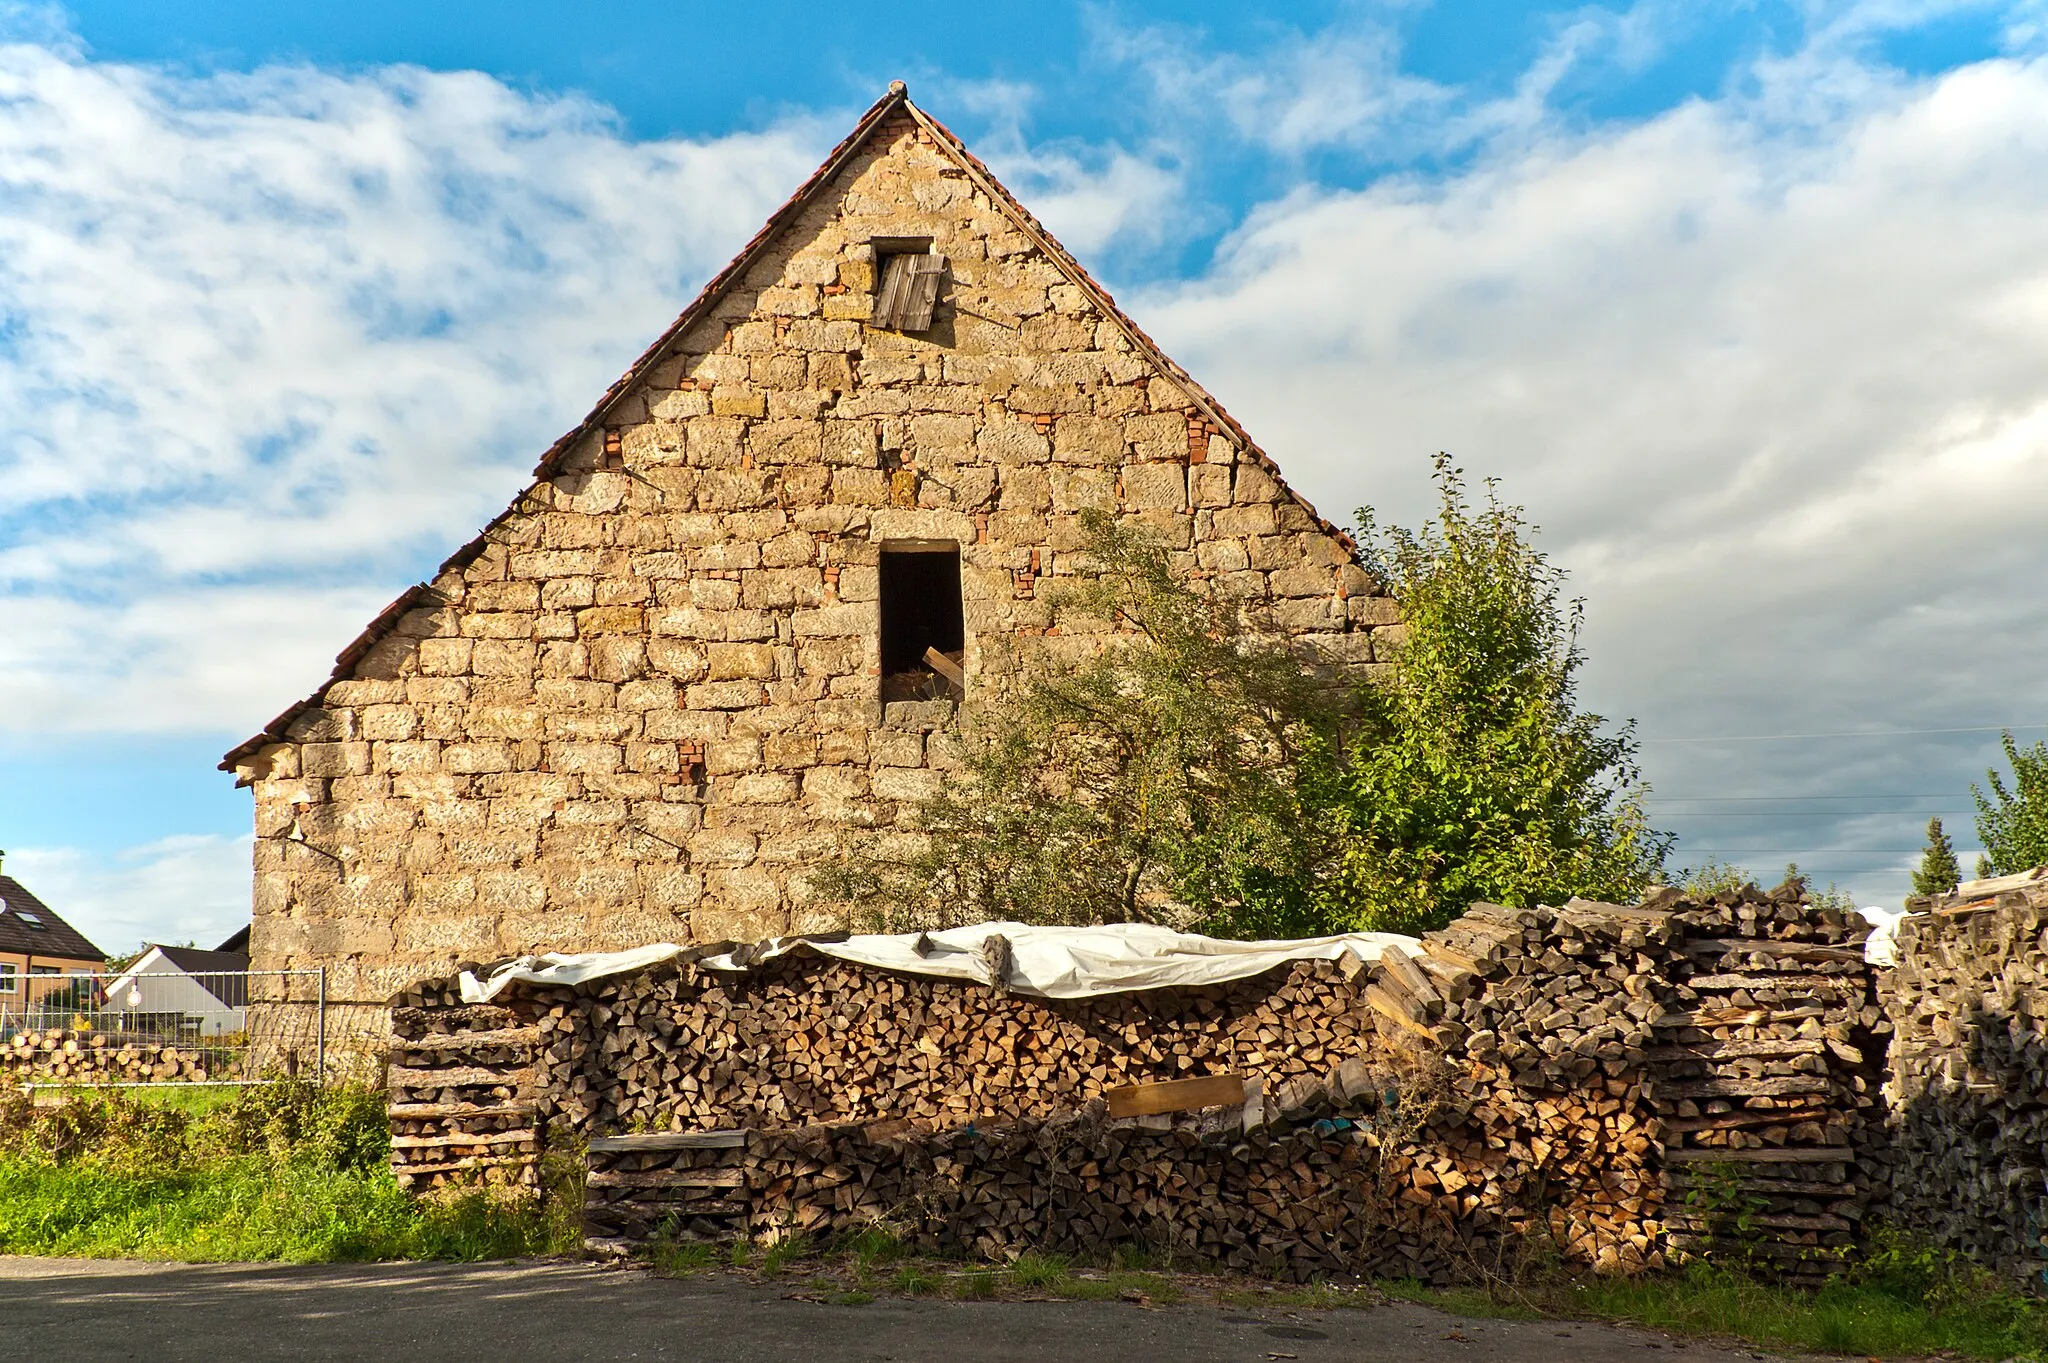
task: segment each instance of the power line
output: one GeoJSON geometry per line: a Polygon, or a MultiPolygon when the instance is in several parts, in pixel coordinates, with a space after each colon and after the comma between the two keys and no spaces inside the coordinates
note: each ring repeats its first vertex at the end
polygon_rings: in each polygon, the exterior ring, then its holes
{"type": "MultiPolygon", "coordinates": [[[[1765,851],[1795,855],[1816,852],[1837,855],[1851,851],[1863,851],[1877,858],[1887,855],[1902,855],[1908,851],[1925,851],[1925,847],[1695,847],[1688,842],[1685,851],[1740,851],[1746,855],[1756,855],[1765,851]]],[[[1956,847],[1956,856],[1968,851],[1976,851],[1976,847],[1956,847]]]]}
{"type": "Polygon", "coordinates": [[[1947,792],[1943,793],[1903,794],[1823,793],[1792,795],[1767,795],[1702,797],[1649,794],[1647,799],[1693,802],[1749,802],[1803,800],[1840,800],[1859,799],[1882,800],[1925,799],[1959,799],[1967,797],[1965,793],[1947,792]]]}
{"type": "Polygon", "coordinates": [[[1638,741],[1644,745],[1653,744],[1783,741],[1823,739],[1876,738],[1974,733],[1995,733],[2015,730],[2048,728],[2048,724],[2005,724],[2007,725],[1884,731],[1853,731],[1849,732],[1668,738],[1646,738],[1638,741]]]}
{"type": "Polygon", "coordinates": [[[1762,811],[1669,811],[1656,817],[1680,819],[1731,819],[1736,818],[1759,819],[1779,819],[1824,817],[1829,818],[1869,818],[1890,815],[1898,815],[1914,818],[1952,814],[1972,814],[1975,810],[1826,810],[1788,811],[1784,810],[1762,811]]]}

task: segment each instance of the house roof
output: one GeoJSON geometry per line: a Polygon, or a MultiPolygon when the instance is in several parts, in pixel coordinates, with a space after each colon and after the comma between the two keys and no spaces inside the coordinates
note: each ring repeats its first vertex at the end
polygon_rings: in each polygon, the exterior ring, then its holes
{"type": "Polygon", "coordinates": [[[240,953],[246,957],[249,949],[252,926],[245,924],[227,939],[218,945],[214,950],[223,953],[240,953]]]}
{"type": "Polygon", "coordinates": [[[228,1008],[241,1008],[247,1005],[249,957],[242,953],[150,944],[149,950],[109,986],[109,994],[116,994],[132,977],[164,974],[149,959],[153,955],[184,975],[194,977],[194,982],[228,1008]]]}
{"type": "MultiPolygon", "coordinates": [[[[899,81],[863,115],[852,131],[684,311],[606,392],[586,416],[545,451],[535,467],[536,483],[550,478],[568,452],[600,426],[608,414],[730,290],[892,115],[902,112],[914,120],[1014,222],[1126,336],[1137,352],[1178,385],[1205,418],[1226,434],[1325,532],[1356,556],[1357,544],[1289,486],[1272,460],[1229,413],[1116,305],[1113,299],[992,174],[951,131],[909,100],[905,84],[899,81]]],[[[339,656],[328,680],[312,695],[281,713],[263,730],[225,754],[218,768],[227,772],[265,746],[285,740],[289,726],[304,713],[322,704],[330,686],[347,679],[356,662],[380,641],[405,614],[419,606],[448,604],[430,584],[415,584],[386,607],[339,656]]],[[[435,578],[467,566],[487,548],[492,531],[516,513],[525,499],[523,495],[438,568],[435,578]]]]}
{"type": "Polygon", "coordinates": [[[63,960],[106,961],[106,954],[93,944],[11,876],[0,875],[0,952],[63,960]],[[40,926],[22,917],[24,912],[39,920],[40,926]]]}

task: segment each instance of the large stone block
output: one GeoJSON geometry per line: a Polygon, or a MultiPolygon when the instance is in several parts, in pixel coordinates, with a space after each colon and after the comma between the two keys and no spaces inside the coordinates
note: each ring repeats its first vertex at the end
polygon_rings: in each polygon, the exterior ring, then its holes
{"type": "Polygon", "coordinates": [[[315,742],[302,745],[300,758],[303,772],[309,777],[342,777],[365,774],[371,770],[371,745],[366,742],[315,742]]]}
{"type": "Polygon", "coordinates": [[[700,710],[737,710],[750,708],[764,703],[767,698],[766,690],[759,682],[740,680],[710,682],[688,687],[685,692],[685,703],[688,708],[700,710]]]}
{"type": "Polygon", "coordinates": [[[774,649],[764,643],[721,643],[710,645],[707,652],[708,664],[708,678],[712,683],[737,679],[765,679],[776,675],[774,649]]]}

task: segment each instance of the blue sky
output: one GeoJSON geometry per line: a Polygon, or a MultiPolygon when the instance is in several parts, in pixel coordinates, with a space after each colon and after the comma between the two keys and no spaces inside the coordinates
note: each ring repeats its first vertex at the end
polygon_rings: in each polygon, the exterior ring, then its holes
{"type": "Polygon", "coordinates": [[[1586,700],[1639,723],[1661,823],[1685,834],[1679,861],[1714,855],[1773,871],[1792,858],[1874,903],[1895,903],[1931,811],[1971,846],[1968,787],[1997,756],[1995,726],[2046,723],[2048,536],[2048,102],[2041,7],[1914,0],[1808,3],[1136,5],[816,6],[156,4],[0,5],[0,553],[0,837],[10,868],[106,944],[224,936],[247,909],[247,799],[212,767],[219,753],[313,686],[360,624],[510,499],[536,452],[570,424],[893,78],[964,136],[1170,350],[1227,403],[1325,512],[1413,522],[1429,511],[1428,455],[1442,447],[1526,506],[1588,603],[1586,700]]]}

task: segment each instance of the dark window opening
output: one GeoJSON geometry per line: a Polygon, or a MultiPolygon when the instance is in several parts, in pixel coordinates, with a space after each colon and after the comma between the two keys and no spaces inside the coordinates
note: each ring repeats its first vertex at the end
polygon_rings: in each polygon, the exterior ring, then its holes
{"type": "Polygon", "coordinates": [[[958,545],[882,551],[880,565],[881,664],[884,700],[961,698],[960,672],[965,640],[958,545]]]}
{"type": "Polygon", "coordinates": [[[933,254],[929,238],[876,238],[870,243],[875,253],[876,300],[870,319],[873,326],[907,332],[922,332],[930,329],[940,286],[947,263],[945,256],[933,254]]]}

